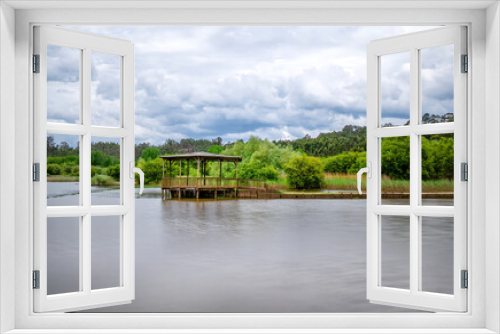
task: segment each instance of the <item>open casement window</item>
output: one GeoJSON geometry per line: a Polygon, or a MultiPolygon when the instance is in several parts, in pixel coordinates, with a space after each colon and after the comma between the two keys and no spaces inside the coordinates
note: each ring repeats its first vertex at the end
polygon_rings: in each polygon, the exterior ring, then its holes
{"type": "Polygon", "coordinates": [[[467,268],[467,183],[462,180],[462,163],[467,163],[466,126],[467,95],[466,40],[466,28],[454,26],[373,41],[368,45],[367,54],[368,77],[367,82],[367,164],[369,169],[367,185],[367,297],[371,302],[422,310],[463,312],[467,310],[466,303],[467,291],[462,285],[462,276],[467,268]],[[428,152],[426,143],[434,138],[441,138],[453,154],[449,163],[451,170],[449,180],[454,186],[454,205],[437,200],[429,201],[422,186],[422,179],[433,179],[428,167],[422,165],[432,153],[436,163],[445,163],[444,152],[428,152]],[[408,166],[396,166],[401,170],[406,170],[410,186],[409,199],[387,201],[388,196],[384,196],[384,164],[391,164],[391,145],[407,146],[408,166]],[[442,228],[444,238],[450,242],[452,250],[443,248],[443,252],[449,252],[447,268],[451,266],[448,281],[448,289],[434,290],[428,282],[428,277],[439,273],[441,268],[426,265],[426,258],[443,254],[429,254],[428,243],[438,239],[426,232],[426,223],[442,228]],[[447,92],[448,99],[444,101],[432,98],[443,90],[447,92]],[[445,110],[441,117],[431,118],[435,110],[445,110]],[[404,247],[394,247],[404,239],[404,247]],[[398,92],[388,96],[387,91],[398,92]]]}
{"type": "Polygon", "coordinates": [[[34,28],[34,164],[34,213],[34,312],[69,311],[127,303],[134,299],[134,226],[135,222],[134,167],[134,46],[128,41],[53,27],[38,26],[34,28]],[[119,180],[120,193],[119,198],[109,200],[106,205],[96,205],[91,188],[93,154],[92,142],[111,142],[117,148],[115,155],[115,177],[119,180]],[[52,195],[47,182],[47,160],[55,137],[60,139],[59,145],[75,151],[72,162],[65,161],[66,174],[76,176],[75,189],[69,189],[72,199],[56,206],[51,204],[52,195]],[[118,98],[99,101],[94,101],[98,89],[108,89],[118,98]],[[102,86],[95,87],[93,78],[99,75],[98,71],[103,68],[108,70],[101,80],[102,86]],[[71,258],[72,266],[61,266],[59,260],[64,257],[71,258]],[[54,284],[56,276],[65,283],[54,284]],[[103,271],[112,271],[112,275],[103,275],[103,271]],[[99,279],[99,275],[112,278],[105,280],[99,279]],[[110,117],[105,116],[113,112],[117,115],[110,117]],[[104,245],[96,251],[98,244],[104,245]]]}

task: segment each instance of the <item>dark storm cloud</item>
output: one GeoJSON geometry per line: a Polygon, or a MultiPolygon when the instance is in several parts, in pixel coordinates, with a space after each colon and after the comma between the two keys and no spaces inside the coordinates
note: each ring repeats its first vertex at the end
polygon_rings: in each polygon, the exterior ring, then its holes
{"type": "MultiPolygon", "coordinates": [[[[341,129],[346,124],[364,125],[366,121],[366,44],[371,40],[429,28],[394,27],[72,27],[81,30],[130,40],[135,44],[136,142],[162,143],[167,138],[213,138],[220,136],[226,140],[247,139],[251,134],[270,139],[293,138],[341,129]]],[[[99,120],[106,123],[116,121],[117,99],[117,66],[107,59],[96,59],[92,61],[93,111],[99,120]]],[[[405,119],[405,95],[408,88],[404,84],[404,68],[396,64],[391,76],[385,82],[387,89],[383,96],[389,117],[405,119]]],[[[437,112],[443,113],[450,109],[450,88],[444,88],[442,83],[450,81],[445,72],[435,70],[427,74],[429,86],[428,103],[437,112]]],[[[52,78],[60,85],[68,80],[60,69],[52,78]]],[[[65,112],[55,112],[59,121],[72,122],[75,117],[68,117],[65,112]]],[[[425,64],[430,69],[440,68],[434,64],[425,64]]],[[[53,58],[62,57],[60,53],[54,53],[53,58]]]]}

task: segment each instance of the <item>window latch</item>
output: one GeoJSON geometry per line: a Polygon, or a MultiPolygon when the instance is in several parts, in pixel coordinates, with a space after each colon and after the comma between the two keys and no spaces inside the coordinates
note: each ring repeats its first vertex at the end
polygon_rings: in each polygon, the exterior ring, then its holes
{"type": "Polygon", "coordinates": [[[362,184],[361,180],[362,176],[363,173],[367,173],[367,177],[368,179],[371,178],[371,162],[367,162],[367,167],[360,169],[357,174],[357,186],[359,194],[362,194],[361,184],[362,184]]]}
{"type": "Polygon", "coordinates": [[[135,173],[138,173],[140,178],[140,188],[139,195],[142,195],[144,188],[144,173],[140,168],[134,167],[134,163],[132,160],[129,164],[129,175],[131,179],[134,179],[135,175],[135,173]]]}

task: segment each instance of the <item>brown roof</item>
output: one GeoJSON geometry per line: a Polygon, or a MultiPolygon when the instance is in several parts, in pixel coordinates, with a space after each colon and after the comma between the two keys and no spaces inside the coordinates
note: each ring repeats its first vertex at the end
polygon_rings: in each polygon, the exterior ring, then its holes
{"type": "Polygon", "coordinates": [[[238,161],[242,161],[242,157],[234,156],[230,156],[217,154],[206,152],[194,152],[190,153],[175,155],[161,156],[162,159],[167,160],[178,160],[191,159],[196,160],[198,159],[206,161],[219,161],[217,160],[226,161],[231,161],[235,162],[238,161]]]}

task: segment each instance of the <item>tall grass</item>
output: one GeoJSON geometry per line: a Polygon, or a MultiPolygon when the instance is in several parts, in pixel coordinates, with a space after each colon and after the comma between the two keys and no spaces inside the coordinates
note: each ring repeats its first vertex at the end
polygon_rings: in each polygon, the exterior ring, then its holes
{"type": "Polygon", "coordinates": [[[116,185],[117,183],[111,176],[103,175],[95,175],[95,176],[91,178],[91,181],[92,185],[97,186],[109,186],[116,185]]]}
{"type": "MultiPolygon", "coordinates": [[[[357,175],[353,174],[339,174],[325,173],[325,179],[324,177],[323,187],[328,189],[345,190],[357,190],[357,175]]],[[[409,193],[410,188],[410,184],[409,180],[393,180],[386,176],[382,176],[382,192],[409,193]]],[[[422,193],[431,192],[453,192],[454,186],[453,180],[440,180],[422,181],[422,193]]],[[[362,184],[362,188],[366,190],[366,176],[363,176],[362,184]]]]}
{"type": "Polygon", "coordinates": [[[79,180],[79,176],[61,175],[48,175],[47,178],[47,182],[78,182],[79,180]]]}

